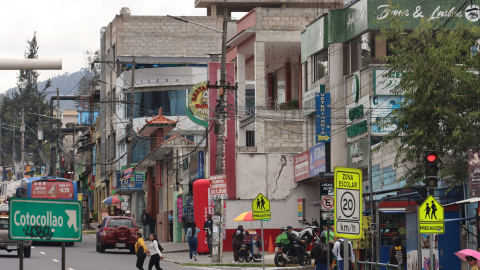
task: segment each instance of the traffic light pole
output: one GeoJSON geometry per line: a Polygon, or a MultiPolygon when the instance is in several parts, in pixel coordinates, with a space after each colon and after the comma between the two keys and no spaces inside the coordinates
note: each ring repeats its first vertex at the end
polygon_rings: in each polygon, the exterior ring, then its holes
{"type": "MultiPolygon", "coordinates": [[[[435,262],[436,264],[434,252],[435,247],[434,234],[430,234],[429,238],[430,254],[430,269],[436,269],[435,262]]],[[[429,195],[434,196],[434,188],[430,188],[429,191],[429,195]]]]}

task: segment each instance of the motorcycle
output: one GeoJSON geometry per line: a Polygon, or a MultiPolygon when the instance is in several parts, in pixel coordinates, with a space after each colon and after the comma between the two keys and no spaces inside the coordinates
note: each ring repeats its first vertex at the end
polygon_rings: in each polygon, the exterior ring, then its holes
{"type": "MultiPolygon", "coordinates": [[[[287,245],[280,244],[276,244],[279,248],[278,252],[276,253],[274,258],[274,262],[277,267],[284,267],[288,264],[299,264],[297,256],[290,249],[287,245]]],[[[306,248],[307,244],[300,245],[296,243],[295,242],[295,246],[303,256],[305,265],[311,265],[311,259],[310,255],[306,250],[306,248]]]]}
{"type": "Polygon", "coordinates": [[[292,233],[298,238],[302,240],[305,240],[306,243],[311,243],[312,241],[314,242],[320,238],[320,226],[317,220],[312,219],[312,223],[310,223],[305,220],[303,222],[304,225],[308,225],[303,228],[304,229],[298,230],[293,230],[292,233]]]}

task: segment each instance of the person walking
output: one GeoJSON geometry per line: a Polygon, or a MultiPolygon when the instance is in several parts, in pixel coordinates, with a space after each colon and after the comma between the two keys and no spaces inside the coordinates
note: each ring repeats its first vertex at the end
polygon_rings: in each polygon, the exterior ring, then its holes
{"type": "Polygon", "coordinates": [[[162,268],[160,268],[160,260],[164,258],[163,257],[161,252],[163,249],[159,244],[158,240],[155,234],[150,234],[149,240],[151,241],[150,246],[150,250],[149,252],[151,256],[149,261],[148,270],[152,270],[153,266],[155,265],[156,270],[162,270],[162,268]]]}
{"type": "Polygon", "coordinates": [[[390,250],[389,255],[389,260],[391,264],[400,265],[401,265],[401,269],[405,269],[406,261],[407,261],[406,252],[405,248],[401,245],[401,239],[398,237],[394,237],[393,240],[393,245],[390,250]]]}
{"type": "Polygon", "coordinates": [[[140,270],[144,270],[143,266],[146,256],[147,253],[149,252],[146,247],[141,233],[137,233],[135,237],[136,239],[135,248],[135,252],[137,255],[136,267],[140,270]]]}
{"type": "Polygon", "coordinates": [[[197,261],[196,254],[197,256],[198,238],[198,233],[200,233],[200,229],[196,227],[196,223],[192,221],[189,225],[189,229],[188,227],[186,234],[186,237],[185,237],[188,241],[190,251],[189,252],[190,257],[190,261],[192,261],[192,254],[195,261],[197,261]]]}
{"type": "Polygon", "coordinates": [[[146,209],[143,209],[142,212],[142,223],[144,227],[144,235],[150,235],[150,224],[152,219],[151,218],[150,214],[146,212],[146,209]]]}
{"type": "Polygon", "coordinates": [[[186,237],[186,233],[188,229],[188,226],[187,217],[185,213],[183,213],[181,218],[182,222],[183,235],[182,236],[184,240],[183,241],[183,242],[187,242],[188,244],[188,239],[186,237]]]}
{"type": "MultiPolygon", "coordinates": [[[[343,257],[344,255],[344,239],[342,238],[336,241],[333,249],[333,253],[335,257],[337,257],[338,264],[339,270],[343,270],[344,268],[344,263],[349,263],[345,261],[343,257]]],[[[351,263],[355,262],[355,256],[354,254],[352,245],[350,241],[348,241],[349,248],[347,253],[348,255],[346,259],[346,260],[350,259],[351,263]]]]}
{"type": "Polygon", "coordinates": [[[170,242],[173,242],[173,210],[171,210],[169,211],[168,220],[169,228],[170,238],[170,242]]]}
{"type": "MultiPolygon", "coordinates": [[[[330,247],[330,243],[326,243],[326,238],[323,234],[320,238],[311,252],[311,258],[315,259],[315,270],[329,270],[328,265],[330,265],[328,261],[328,253],[329,251],[332,255],[333,253],[330,247]]],[[[330,258],[330,261],[332,261],[332,258],[330,258]]],[[[342,270],[344,269],[339,269],[342,270]]]]}
{"type": "Polygon", "coordinates": [[[239,256],[238,254],[241,249],[242,245],[243,245],[245,236],[248,235],[248,232],[244,231],[243,226],[244,225],[239,225],[237,228],[236,232],[234,233],[232,237],[233,239],[232,245],[234,254],[234,259],[233,263],[239,263],[239,256]]]}
{"type": "Polygon", "coordinates": [[[204,230],[206,234],[206,238],[209,251],[210,254],[209,257],[212,257],[212,240],[213,222],[210,214],[207,215],[207,220],[204,224],[203,230],[204,230]]]}

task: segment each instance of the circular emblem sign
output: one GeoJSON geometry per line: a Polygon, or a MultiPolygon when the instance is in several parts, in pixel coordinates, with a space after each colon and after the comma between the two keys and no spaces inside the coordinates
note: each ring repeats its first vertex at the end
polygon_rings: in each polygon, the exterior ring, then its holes
{"type": "Polygon", "coordinates": [[[359,87],[360,83],[359,82],[359,78],[358,74],[354,74],[352,80],[352,97],[354,102],[358,102],[359,98],[359,87]]]}
{"type": "Polygon", "coordinates": [[[208,106],[208,94],[207,81],[196,84],[189,92],[187,110],[187,114],[191,120],[198,124],[202,125],[207,126],[208,124],[206,120],[208,116],[209,111],[208,106]]]}
{"type": "Polygon", "coordinates": [[[474,22],[478,21],[480,18],[480,8],[476,5],[469,5],[465,10],[465,16],[469,21],[474,22]]]}

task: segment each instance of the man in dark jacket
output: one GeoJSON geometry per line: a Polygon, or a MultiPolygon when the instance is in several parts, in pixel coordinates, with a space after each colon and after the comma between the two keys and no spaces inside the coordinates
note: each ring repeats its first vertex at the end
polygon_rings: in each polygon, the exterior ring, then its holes
{"type": "Polygon", "coordinates": [[[146,212],[146,209],[143,209],[142,212],[142,223],[144,227],[144,233],[146,241],[148,241],[150,234],[150,225],[152,220],[150,214],[146,212]]]}
{"type": "Polygon", "coordinates": [[[327,256],[324,251],[330,249],[330,262],[333,256],[332,247],[331,249],[329,242],[327,245],[326,241],[326,237],[323,235],[324,236],[320,236],[320,240],[316,243],[315,247],[313,248],[311,252],[311,257],[316,260],[315,261],[315,270],[328,270],[328,267],[329,263],[327,260],[327,256]]]}
{"type": "Polygon", "coordinates": [[[209,249],[210,254],[209,257],[211,257],[212,247],[212,240],[213,222],[210,214],[207,215],[207,220],[204,224],[204,225],[203,229],[206,233],[207,244],[209,249]]]}
{"type": "Polygon", "coordinates": [[[295,242],[301,245],[305,242],[305,240],[301,240],[295,236],[292,232],[293,231],[293,227],[291,226],[287,226],[287,232],[286,232],[288,239],[290,242],[288,245],[289,250],[290,250],[296,255],[301,266],[304,266],[303,254],[302,254],[294,244],[295,242]]]}
{"type": "Polygon", "coordinates": [[[233,263],[239,263],[239,253],[243,244],[245,236],[249,233],[243,230],[243,225],[239,225],[236,231],[233,235],[233,239],[232,246],[234,254],[234,259],[233,263]]]}
{"type": "Polygon", "coordinates": [[[402,265],[402,269],[405,269],[405,264],[407,260],[406,256],[406,252],[405,248],[401,245],[401,240],[399,237],[395,237],[394,239],[393,237],[393,245],[390,250],[389,255],[389,259],[391,264],[402,265]]]}

